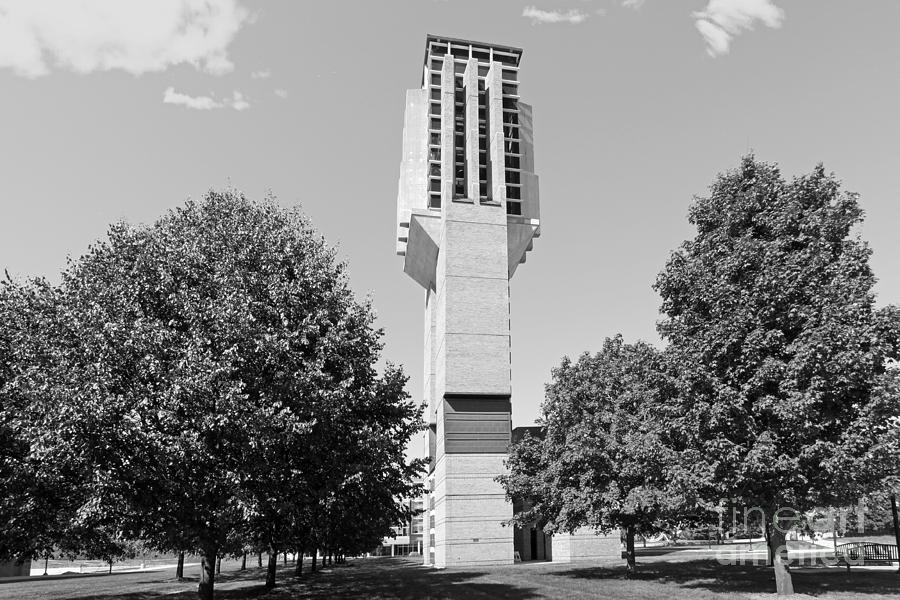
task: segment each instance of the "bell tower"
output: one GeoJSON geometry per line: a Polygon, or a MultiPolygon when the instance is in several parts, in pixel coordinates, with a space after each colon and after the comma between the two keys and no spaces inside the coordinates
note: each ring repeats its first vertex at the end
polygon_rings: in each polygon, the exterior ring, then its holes
{"type": "Polygon", "coordinates": [[[513,529],[500,524],[512,517],[512,507],[495,477],[503,472],[511,431],[512,410],[509,281],[540,234],[538,184],[533,162],[532,110],[519,97],[519,48],[427,35],[421,87],[407,91],[397,209],[397,253],[404,257],[404,271],[425,290],[424,396],[429,427],[425,442],[430,461],[425,508],[425,563],[439,567],[508,564],[513,562],[513,529]]]}

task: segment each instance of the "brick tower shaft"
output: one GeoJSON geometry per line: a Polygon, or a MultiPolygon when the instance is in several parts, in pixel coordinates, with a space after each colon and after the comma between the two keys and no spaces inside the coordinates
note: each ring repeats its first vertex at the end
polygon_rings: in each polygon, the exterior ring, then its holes
{"type": "Polygon", "coordinates": [[[509,280],[540,232],[537,177],[533,172],[531,109],[518,99],[518,67],[521,49],[428,36],[421,89],[408,90],[398,200],[398,254],[404,256],[404,270],[425,289],[425,387],[423,399],[429,426],[426,445],[430,463],[425,525],[427,540],[424,562],[438,567],[507,564],[513,562],[513,529],[501,525],[512,517],[512,508],[496,478],[503,471],[511,429],[509,280]]]}

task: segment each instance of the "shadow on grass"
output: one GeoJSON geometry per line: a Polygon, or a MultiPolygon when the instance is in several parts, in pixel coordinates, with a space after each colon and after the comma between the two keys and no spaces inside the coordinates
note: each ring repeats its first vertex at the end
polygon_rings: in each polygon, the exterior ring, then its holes
{"type": "Polygon", "coordinates": [[[528,600],[541,597],[530,588],[509,583],[479,580],[487,571],[473,570],[435,570],[405,559],[378,558],[357,560],[335,568],[333,573],[324,572],[318,577],[310,577],[295,587],[286,585],[265,598],[335,598],[339,599],[364,598],[417,599],[428,598],[465,598],[469,600],[484,598],[501,598],[517,600],[528,600]]]}
{"type": "MultiPolygon", "coordinates": [[[[347,599],[354,598],[380,598],[385,599],[462,598],[469,600],[488,598],[500,598],[516,600],[528,600],[541,597],[529,588],[508,583],[478,580],[487,572],[477,570],[457,571],[437,571],[403,559],[375,558],[355,560],[311,573],[305,564],[303,577],[294,576],[294,565],[279,566],[276,588],[270,589],[264,587],[265,569],[254,568],[243,571],[231,571],[217,576],[215,594],[216,600],[244,600],[248,599],[283,600],[298,598],[347,599]]],[[[92,592],[88,587],[53,597],[59,600],[85,600],[89,598],[100,600],[182,600],[195,599],[199,576],[191,576],[179,582],[171,577],[139,584],[155,583],[151,589],[137,589],[139,585],[117,590],[97,590],[92,592]],[[175,586],[179,584],[184,587],[180,592],[175,586]]]]}
{"type": "MultiPolygon", "coordinates": [[[[627,580],[651,582],[677,586],[683,590],[702,589],[719,593],[773,593],[775,589],[774,573],[771,567],[746,565],[723,565],[713,560],[694,560],[674,563],[658,562],[637,563],[637,573],[629,576],[623,567],[591,567],[552,572],[551,575],[593,580],[627,580]]],[[[819,567],[792,571],[792,578],[795,592],[812,596],[838,592],[852,592],[859,594],[895,595],[900,593],[900,576],[894,571],[858,571],[848,575],[845,569],[819,567]]]]}

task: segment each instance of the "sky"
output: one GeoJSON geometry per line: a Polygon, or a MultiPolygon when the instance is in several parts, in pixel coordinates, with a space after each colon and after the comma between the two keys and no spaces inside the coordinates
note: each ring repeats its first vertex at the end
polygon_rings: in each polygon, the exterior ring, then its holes
{"type": "Polygon", "coordinates": [[[117,220],[148,224],[186,199],[231,185],[258,199],[270,191],[286,206],[299,204],[349,265],[351,284],[360,296],[371,294],[385,338],[384,358],[405,365],[412,397],[421,399],[424,291],[403,273],[394,238],[405,90],[419,86],[426,33],[522,47],[520,94],[534,107],[535,169],[540,178],[542,234],[511,282],[514,426],[531,424],[538,416],[546,381],[563,356],[598,350],[607,335],[660,343],[655,329],[660,301],[651,286],[673,249],[694,234],[685,216],[694,195],[703,195],[718,172],[735,167],[750,150],[761,160],[778,163],[786,177],[807,173],[820,161],[859,196],[867,218],[859,233],[871,244],[879,305],[900,302],[897,168],[900,163],[900,35],[900,2],[753,0],[468,0],[298,1],[276,0],[0,0],[0,265],[14,277],[43,276],[56,281],[69,256],[78,257],[117,220]]]}

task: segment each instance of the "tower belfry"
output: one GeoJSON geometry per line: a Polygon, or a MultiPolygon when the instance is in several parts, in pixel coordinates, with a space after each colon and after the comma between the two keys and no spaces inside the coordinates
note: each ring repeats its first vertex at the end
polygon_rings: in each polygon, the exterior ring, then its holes
{"type": "Polygon", "coordinates": [[[425,289],[424,398],[428,423],[427,450],[430,460],[425,525],[425,562],[438,567],[513,563],[513,529],[500,524],[512,517],[512,507],[495,477],[503,472],[511,431],[511,383],[509,281],[540,233],[538,179],[534,173],[532,111],[519,97],[519,48],[427,35],[421,87],[407,91],[398,197],[397,253],[404,257],[404,271],[425,289]]]}

